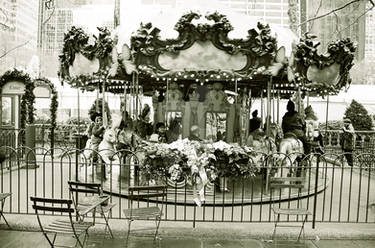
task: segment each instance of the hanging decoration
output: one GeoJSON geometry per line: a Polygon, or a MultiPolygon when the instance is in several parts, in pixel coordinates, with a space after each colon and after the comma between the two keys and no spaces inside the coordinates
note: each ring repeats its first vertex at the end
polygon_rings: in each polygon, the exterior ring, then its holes
{"type": "Polygon", "coordinates": [[[131,45],[134,55],[136,64],[141,73],[157,78],[169,78],[173,80],[211,80],[230,80],[234,81],[239,78],[250,79],[255,75],[263,73],[270,64],[275,56],[277,48],[277,39],[271,35],[271,30],[268,24],[257,23],[257,28],[248,30],[248,37],[245,39],[230,39],[227,34],[234,29],[233,27],[225,16],[217,12],[205,15],[206,20],[215,22],[214,24],[200,23],[196,25],[192,23],[194,20],[202,18],[201,14],[197,12],[189,12],[181,17],[174,29],[179,32],[179,36],[175,39],[161,40],[159,34],[160,30],[156,27],[153,27],[151,23],[142,24],[135,34],[131,38],[131,45]],[[158,57],[164,53],[170,53],[178,55],[181,51],[189,48],[197,41],[203,42],[210,41],[217,48],[231,55],[241,54],[247,57],[247,61],[245,67],[239,70],[224,70],[196,71],[188,70],[178,71],[165,69],[159,64],[158,57]]]}
{"type": "Polygon", "coordinates": [[[74,87],[78,87],[84,90],[93,90],[93,87],[90,83],[94,80],[104,79],[108,76],[109,70],[114,62],[117,62],[117,51],[115,55],[115,42],[111,37],[110,31],[106,28],[99,28],[98,26],[99,33],[98,37],[94,36],[91,37],[84,32],[83,29],[79,28],[73,26],[70,31],[64,35],[64,44],[62,53],[59,57],[60,63],[60,69],[58,74],[62,81],[67,83],[74,87]]]}
{"type": "Polygon", "coordinates": [[[297,44],[295,53],[296,71],[303,79],[304,85],[310,91],[312,95],[320,95],[337,94],[341,89],[350,85],[351,81],[349,73],[350,69],[354,65],[353,61],[355,56],[356,46],[349,38],[341,40],[334,41],[328,44],[327,52],[324,54],[318,54],[318,47],[320,43],[316,41],[316,36],[311,34],[305,34],[305,37],[300,39],[299,45],[297,44]]]}

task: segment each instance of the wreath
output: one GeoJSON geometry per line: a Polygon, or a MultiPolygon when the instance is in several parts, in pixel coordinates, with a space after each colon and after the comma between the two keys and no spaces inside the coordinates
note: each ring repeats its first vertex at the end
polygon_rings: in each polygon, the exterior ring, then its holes
{"type": "Polygon", "coordinates": [[[95,88],[91,83],[94,80],[104,79],[112,62],[112,56],[111,52],[115,45],[115,41],[111,37],[110,31],[106,27],[102,28],[98,27],[99,33],[98,37],[93,36],[94,40],[90,45],[90,36],[82,29],[73,26],[64,36],[64,43],[62,53],[59,57],[60,67],[58,74],[62,81],[62,82],[66,82],[73,87],[76,87],[91,91],[95,88]],[[86,58],[91,61],[95,59],[99,59],[99,71],[94,73],[91,75],[80,75],[73,77],[70,76],[69,67],[72,66],[77,53],[81,53],[86,58]]]}
{"type": "MultiPolygon", "coordinates": [[[[25,83],[25,94],[23,94],[21,98],[20,109],[20,128],[25,129],[27,123],[31,124],[34,123],[34,108],[35,96],[33,91],[35,87],[34,83],[28,74],[22,71],[15,69],[5,72],[0,78],[0,92],[2,92],[2,89],[5,84],[10,81],[19,81],[25,83]]],[[[23,144],[25,143],[25,136],[23,135],[21,139],[23,144]]]]}
{"type": "Polygon", "coordinates": [[[321,44],[314,39],[318,38],[314,35],[307,33],[304,38],[300,38],[300,42],[296,47],[295,55],[296,65],[296,70],[302,77],[304,82],[308,82],[307,76],[307,72],[310,66],[315,66],[320,69],[330,66],[335,63],[339,64],[340,68],[339,75],[340,73],[340,79],[336,85],[332,85],[324,84],[316,85],[310,90],[314,93],[321,94],[321,95],[334,94],[338,93],[343,87],[349,87],[351,80],[349,73],[350,70],[354,64],[353,61],[355,56],[356,46],[349,38],[330,42],[328,45],[326,54],[318,54],[318,46],[321,44]]]}

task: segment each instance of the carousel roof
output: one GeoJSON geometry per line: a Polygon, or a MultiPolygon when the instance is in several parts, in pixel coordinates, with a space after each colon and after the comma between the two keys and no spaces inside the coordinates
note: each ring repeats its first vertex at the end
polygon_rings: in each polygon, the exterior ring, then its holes
{"type": "Polygon", "coordinates": [[[134,71],[138,82],[145,90],[165,88],[168,82],[176,81],[185,88],[193,83],[208,84],[221,81],[225,88],[232,90],[235,85],[241,88],[253,88],[252,93],[259,96],[272,78],[273,88],[281,91],[282,96],[289,97],[292,91],[299,87],[304,91],[311,91],[313,95],[334,93],[350,83],[349,72],[354,57],[355,47],[349,39],[334,42],[328,46],[328,53],[323,55],[317,53],[317,44],[312,35],[307,35],[299,40],[291,30],[266,24],[246,15],[227,13],[190,11],[181,16],[179,12],[171,11],[151,17],[144,17],[138,29],[131,33],[129,28],[119,27],[116,31],[117,36],[105,29],[98,28],[99,34],[90,43],[90,37],[77,27],[66,33],[63,53],[60,57],[61,65],[60,76],[74,87],[81,87],[87,90],[97,88],[106,81],[106,90],[122,93],[124,84],[130,85],[130,81],[134,81],[134,71]]]}

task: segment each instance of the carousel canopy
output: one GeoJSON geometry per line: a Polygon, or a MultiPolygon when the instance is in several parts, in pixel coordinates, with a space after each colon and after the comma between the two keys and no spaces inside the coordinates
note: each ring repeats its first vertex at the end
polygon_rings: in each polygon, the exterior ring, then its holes
{"type": "Polygon", "coordinates": [[[73,27],[65,36],[65,42],[63,52],[60,58],[61,65],[60,76],[71,85],[89,90],[99,87],[105,82],[105,90],[123,93],[124,85],[135,86],[135,82],[143,87],[145,91],[165,88],[168,82],[176,82],[182,87],[188,87],[192,84],[210,84],[220,81],[226,89],[233,90],[234,86],[253,89],[251,93],[257,96],[267,88],[267,83],[272,79],[273,89],[279,91],[282,96],[289,97],[292,92],[298,88],[305,92],[310,91],[312,95],[320,95],[335,94],[350,83],[349,71],[354,57],[355,47],[349,39],[332,42],[328,47],[327,54],[317,54],[317,43],[314,36],[307,35],[298,41],[296,36],[288,29],[271,26],[244,15],[236,14],[223,14],[216,11],[204,13],[191,11],[181,16],[174,12],[165,12],[141,23],[139,28],[130,35],[130,45],[123,42],[129,38],[129,30],[123,32],[121,27],[111,34],[108,30],[98,28],[99,34],[93,37],[86,34],[81,29],[73,27]]]}

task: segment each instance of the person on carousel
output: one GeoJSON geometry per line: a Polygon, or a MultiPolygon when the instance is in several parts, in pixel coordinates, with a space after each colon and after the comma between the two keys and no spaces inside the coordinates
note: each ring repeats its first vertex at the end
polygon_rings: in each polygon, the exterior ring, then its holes
{"type": "Polygon", "coordinates": [[[179,139],[181,139],[182,135],[181,136],[182,129],[181,125],[181,121],[177,119],[172,119],[170,122],[168,131],[166,133],[167,139],[167,143],[171,143],[178,140],[179,139]]]}
{"type": "Polygon", "coordinates": [[[203,140],[199,138],[199,127],[197,125],[193,125],[190,130],[190,134],[188,138],[189,140],[194,141],[201,141],[203,140]]]}
{"type": "Polygon", "coordinates": [[[166,128],[164,123],[160,122],[156,124],[156,132],[151,135],[149,140],[153,142],[164,143],[168,142],[167,141],[166,128]]]}
{"type": "Polygon", "coordinates": [[[135,133],[141,137],[143,139],[148,139],[152,133],[152,125],[150,122],[150,116],[151,112],[150,108],[148,104],[145,104],[145,105],[140,115],[139,116],[139,120],[137,120],[134,127],[135,133]]]}
{"type": "Polygon", "coordinates": [[[252,117],[254,118],[250,119],[249,127],[249,131],[250,133],[260,128],[261,126],[262,121],[261,120],[258,116],[258,110],[256,110],[252,112],[252,117]]]}
{"type": "MultiPolygon", "coordinates": [[[[95,118],[95,123],[92,128],[91,135],[91,146],[90,148],[95,151],[98,151],[100,142],[103,140],[103,136],[105,131],[105,127],[103,125],[103,119],[102,117],[98,112],[97,115],[95,118]]],[[[93,160],[94,162],[97,161],[97,156],[94,156],[93,160]]]]}
{"type": "Polygon", "coordinates": [[[292,134],[297,138],[302,141],[305,155],[309,153],[309,147],[307,138],[305,134],[306,128],[306,124],[303,116],[298,113],[295,109],[295,105],[290,99],[287,104],[287,111],[282,120],[282,128],[284,135],[284,136],[288,136],[288,134],[292,134]]]}

